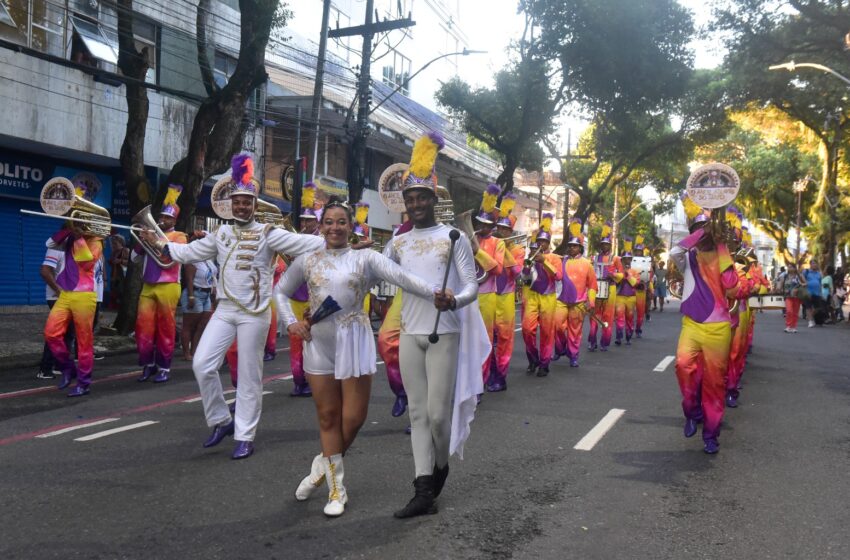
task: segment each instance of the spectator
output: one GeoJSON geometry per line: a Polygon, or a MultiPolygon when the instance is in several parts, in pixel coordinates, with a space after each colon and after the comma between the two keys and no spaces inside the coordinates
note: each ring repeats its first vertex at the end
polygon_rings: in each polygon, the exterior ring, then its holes
{"type": "Polygon", "coordinates": [[[127,270],[130,253],[129,249],[126,245],[126,241],[123,236],[116,234],[110,237],[111,251],[111,256],[109,260],[109,264],[111,269],[110,286],[110,296],[109,309],[116,309],[120,307],[121,295],[123,291],[127,270]]]}
{"type": "Polygon", "coordinates": [[[786,267],[782,266],[774,280],[773,288],[774,292],[782,292],[785,278],[787,274],[786,267]]]}
{"type": "MultiPolygon", "coordinates": [[[[56,278],[64,268],[65,253],[61,250],[47,249],[44,260],[40,268],[40,275],[46,284],[45,294],[48,307],[52,309],[55,304],[61,289],[56,282],[56,278]]],[[[45,341],[39,371],[36,377],[40,379],[53,379],[61,373],[54,369],[55,363],[52,353],[45,341]]],[[[74,340],[73,322],[65,333],[65,343],[68,348],[72,348],[74,340]]]]}
{"type": "Polygon", "coordinates": [[[781,291],[785,296],[785,322],[786,326],[784,331],[787,333],[797,333],[796,327],[799,318],[801,301],[799,297],[799,293],[800,287],[804,282],[797,269],[795,264],[790,263],[787,272],[783,271],[780,284],[777,287],[777,291],[781,291]]]}
{"type": "MultiPolygon", "coordinates": [[[[92,327],[92,333],[93,339],[99,323],[100,314],[102,310],[105,284],[105,260],[102,253],[94,268],[94,276],[96,296],[96,304],[94,317],[92,327]]],[[[96,348],[92,358],[97,361],[104,359],[105,355],[97,353],[96,348]]]]}
{"type": "Polygon", "coordinates": [[[832,308],[833,319],[836,323],[844,320],[843,309],[843,302],[846,294],[846,290],[844,287],[844,279],[845,275],[842,268],[838,267],[832,275],[833,295],[829,302],[832,308]],[[838,297],[839,290],[843,291],[845,295],[838,297]]]}
{"type": "Polygon", "coordinates": [[[816,325],[815,317],[817,313],[822,312],[822,276],[817,261],[813,259],[810,262],[810,268],[804,271],[804,277],[809,296],[808,301],[803,303],[806,313],[808,321],[808,327],[811,328],[816,325]]]}
{"type": "Polygon", "coordinates": [[[653,297],[653,310],[657,309],[661,312],[663,312],[665,301],[666,296],[667,298],[667,273],[664,261],[660,261],[654,271],[654,283],[655,289],[653,297]]]}
{"type": "Polygon", "coordinates": [[[824,309],[827,313],[827,324],[834,324],[834,312],[832,302],[834,291],[833,276],[835,272],[834,267],[830,265],[826,268],[826,273],[822,278],[821,284],[822,288],[822,294],[824,309]]]}
{"type": "Polygon", "coordinates": [[[218,272],[215,262],[210,260],[183,265],[183,277],[184,287],[180,299],[180,307],[183,314],[182,326],[180,336],[184,360],[191,360],[206,325],[212,314],[212,308],[215,297],[216,276],[218,272]]]}

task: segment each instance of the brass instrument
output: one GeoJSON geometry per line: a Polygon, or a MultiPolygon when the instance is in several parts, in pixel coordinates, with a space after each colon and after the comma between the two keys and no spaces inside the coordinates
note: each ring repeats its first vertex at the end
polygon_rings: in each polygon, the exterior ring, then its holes
{"type": "Polygon", "coordinates": [[[534,266],[534,261],[542,249],[542,246],[537,248],[535,252],[525,259],[524,264],[525,268],[530,268],[534,266]]]}
{"type": "Polygon", "coordinates": [[[264,224],[269,224],[286,229],[287,222],[279,208],[275,205],[269,202],[259,198],[257,198],[257,207],[254,216],[256,222],[264,224]]]}
{"type": "Polygon", "coordinates": [[[590,310],[584,301],[579,306],[580,310],[586,314],[587,314],[589,318],[599,325],[600,327],[604,328],[608,328],[608,322],[603,320],[597,315],[595,310],[590,310]]]}
{"type": "Polygon", "coordinates": [[[506,245],[510,243],[512,244],[525,245],[527,242],[528,237],[527,234],[521,233],[517,234],[507,237],[501,239],[506,245]]]}
{"type": "Polygon", "coordinates": [[[74,187],[71,181],[63,177],[57,177],[48,181],[44,186],[40,194],[40,202],[44,213],[21,210],[22,213],[65,220],[79,225],[72,228],[83,235],[105,238],[110,236],[112,228],[111,217],[108,211],[102,207],[77,195],[74,187]]]}
{"type": "Polygon", "coordinates": [[[169,240],[153,217],[151,211],[151,206],[149,205],[140,211],[132,218],[131,223],[130,233],[134,240],[140,244],[145,252],[162,268],[170,268],[178,264],[169,257],[165,255],[162,248],[169,240]],[[136,231],[152,231],[156,236],[157,240],[153,243],[147,241],[144,236],[137,235],[136,231]]]}
{"type": "Polygon", "coordinates": [[[455,221],[454,206],[449,191],[445,188],[437,185],[437,192],[438,200],[435,205],[435,218],[437,222],[442,223],[449,224],[455,221]]]}

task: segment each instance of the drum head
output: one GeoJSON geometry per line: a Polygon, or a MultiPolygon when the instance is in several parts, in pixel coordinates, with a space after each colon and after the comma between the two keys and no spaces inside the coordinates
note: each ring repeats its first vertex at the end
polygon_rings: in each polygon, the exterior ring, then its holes
{"type": "Polygon", "coordinates": [[[727,205],[735,199],[740,189],[740,180],[735,170],[726,164],[718,163],[710,163],[701,166],[694,170],[689,176],[686,187],[689,198],[700,207],[707,209],[719,208],[727,205]]]}

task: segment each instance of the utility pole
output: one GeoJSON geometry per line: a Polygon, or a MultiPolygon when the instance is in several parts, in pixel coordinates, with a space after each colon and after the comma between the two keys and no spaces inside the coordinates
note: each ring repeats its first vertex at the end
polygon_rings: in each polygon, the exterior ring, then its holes
{"type": "MultiPolygon", "coordinates": [[[[329,15],[331,4],[331,0],[323,0],[323,8],[320,39],[314,88],[311,112],[311,120],[313,133],[312,164],[312,169],[311,178],[315,178],[317,166],[318,150],[320,135],[320,120],[323,91],[324,70],[328,35],[329,19],[329,15]]],[[[300,146],[296,148],[296,152],[300,152],[300,146]]]]}
{"type": "Polygon", "coordinates": [[[364,176],[366,165],[366,141],[369,133],[368,122],[371,98],[370,68],[372,52],[372,42],[376,33],[397,29],[407,28],[415,24],[410,17],[397,20],[386,20],[373,22],[374,0],[366,0],[366,11],[364,25],[334,30],[329,32],[328,36],[334,38],[357,35],[362,36],[363,41],[357,94],[358,104],[357,120],[350,151],[348,179],[349,193],[349,201],[353,203],[360,200],[365,185],[364,176]]]}

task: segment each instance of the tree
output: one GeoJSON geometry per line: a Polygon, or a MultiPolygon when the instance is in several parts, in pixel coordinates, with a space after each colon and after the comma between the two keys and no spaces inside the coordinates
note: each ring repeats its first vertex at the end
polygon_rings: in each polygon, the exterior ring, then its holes
{"type": "MultiPolygon", "coordinates": [[[[194,213],[203,183],[207,178],[228,168],[232,155],[241,151],[247,124],[245,118],[246,106],[249,94],[267,80],[265,68],[265,53],[272,29],[285,23],[290,14],[285,4],[274,0],[240,0],[240,51],[233,75],[223,87],[216,84],[210,63],[207,41],[207,18],[210,11],[210,0],[200,0],[197,7],[196,24],[197,58],[207,96],[201,103],[194,120],[186,156],[172,167],[165,185],[157,191],[154,204],[156,211],[164,198],[169,183],[183,185],[183,191],[178,201],[181,210],[177,228],[185,231],[194,213]]],[[[138,102],[130,105],[130,91],[128,87],[128,126],[122,153],[122,161],[133,213],[146,203],[147,184],[144,179],[143,164],[144,129],[147,121],[147,93],[133,96],[138,102]]],[[[120,28],[119,61],[123,58],[129,72],[141,72],[140,53],[136,51],[132,38],[131,0],[123,0],[118,13],[125,13],[124,27],[120,28]]],[[[140,283],[128,282],[122,295],[122,305],[114,326],[122,333],[130,332],[135,322],[136,307],[140,283]]]]}
{"type": "MultiPolygon", "coordinates": [[[[716,160],[729,164],[736,170],[741,180],[741,188],[735,203],[744,213],[746,217],[773,238],[777,243],[777,250],[787,263],[794,260],[793,250],[788,245],[788,230],[796,226],[797,197],[792,188],[793,184],[807,176],[816,177],[819,171],[817,143],[809,140],[799,130],[794,121],[775,109],[754,109],[731,116],[735,125],[723,139],[699,148],[697,152],[699,159],[705,161],[716,160]]],[[[803,193],[803,208],[809,208],[815,200],[817,194],[811,188],[803,193]]]]}
{"type": "Polygon", "coordinates": [[[564,101],[562,91],[550,87],[550,64],[537,54],[537,42],[530,36],[530,27],[528,24],[523,39],[513,45],[513,51],[517,58],[494,76],[494,87],[473,88],[460,78],[456,77],[443,84],[436,94],[437,101],[466,132],[499,154],[503,169],[496,181],[506,193],[513,188],[513,176],[518,167],[533,170],[542,169],[545,157],[539,142],[554,130],[554,121],[564,101]]]}
{"type": "Polygon", "coordinates": [[[726,45],[728,53],[723,65],[729,75],[730,93],[737,107],[743,109],[751,103],[774,107],[801,123],[818,138],[821,165],[820,184],[809,215],[816,235],[813,244],[824,263],[834,262],[839,232],[846,232],[848,226],[839,222],[838,204],[842,193],[838,186],[842,159],[846,157],[846,130],[850,123],[850,114],[845,110],[847,86],[833,76],[813,71],[794,73],[767,71],[770,65],[792,60],[825,65],[843,74],[850,74],[850,62],[844,49],[844,36],[850,28],[850,5],[845,1],[789,0],[787,4],[796,11],[776,10],[775,2],[767,0],[730,0],[716,12],[715,28],[727,35],[726,45]]]}

